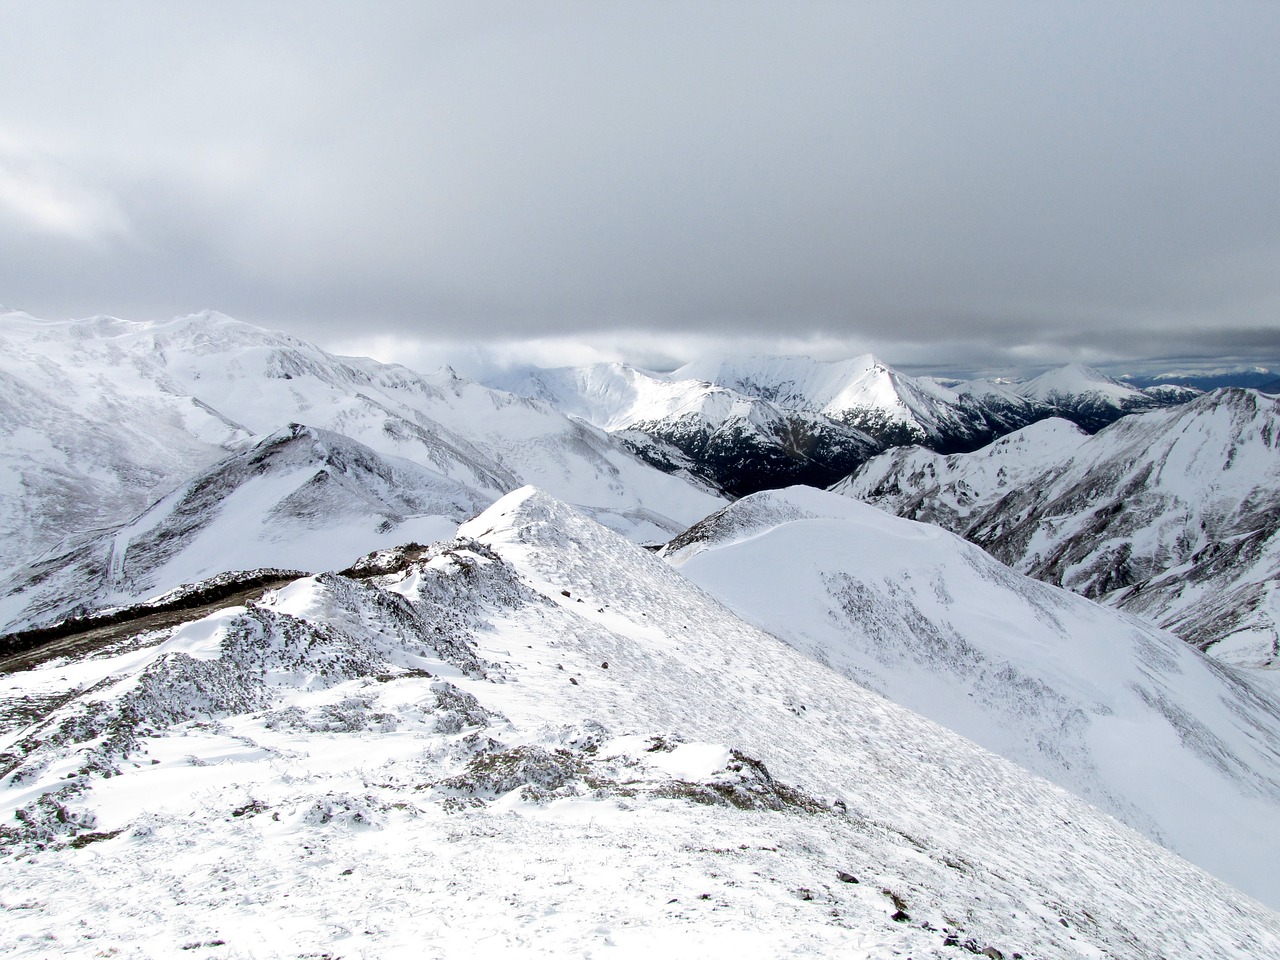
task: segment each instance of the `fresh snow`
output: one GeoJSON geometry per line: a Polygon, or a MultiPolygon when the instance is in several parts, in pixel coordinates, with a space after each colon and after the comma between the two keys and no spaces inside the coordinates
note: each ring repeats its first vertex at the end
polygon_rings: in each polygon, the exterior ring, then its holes
{"type": "Polygon", "coordinates": [[[389,542],[432,541],[450,534],[456,526],[448,517],[473,514],[487,505],[488,499],[411,461],[382,456],[338,434],[293,424],[207,469],[125,525],[71,539],[69,549],[15,574],[15,589],[0,599],[0,626],[59,619],[74,612],[129,603],[135,597],[155,595],[229,571],[264,567],[314,571],[343,568],[357,557],[389,542]]]}
{"type": "Polygon", "coordinates": [[[1076,425],[1060,418],[1050,418],[1015,431],[972,453],[943,455],[919,446],[898,447],[878,456],[830,489],[843,495],[878,505],[890,505],[891,512],[907,518],[934,522],[953,531],[962,530],[965,521],[1009,493],[1022,490],[1053,466],[1068,463],[1089,436],[1076,425]]]}
{"type": "Polygon", "coordinates": [[[25,816],[9,833],[0,879],[8,952],[14,956],[459,956],[481,951],[537,956],[650,956],[655,949],[749,956],[1241,957],[1280,953],[1280,917],[1077,799],[875,694],[737,618],[658,559],[546,495],[524,488],[504,498],[427,556],[370,582],[329,575],[301,580],[263,600],[163,634],[127,639],[87,660],[57,662],[4,678],[1,804],[25,816]]]}
{"type": "MultiPolygon", "coordinates": [[[[1031,385],[1009,385],[992,381],[944,382],[932,377],[909,377],[870,354],[842,361],[821,362],[805,357],[761,357],[696,361],[676,371],[676,376],[699,376],[711,382],[773,401],[783,408],[809,410],[861,428],[890,445],[917,443],[945,453],[975,449],[1009,432],[1056,414],[1071,418],[1094,430],[1128,411],[1114,405],[1098,408],[1091,392],[1078,403],[1072,389],[1093,390],[1092,372],[1074,369],[1045,375],[1042,382],[1057,385],[1051,401],[1042,399],[1031,385]]],[[[1144,408],[1178,400],[1141,394],[1144,408]]]]}
{"type": "Polygon", "coordinates": [[[873,417],[926,434],[936,431],[936,420],[946,417],[946,408],[958,402],[958,394],[934,380],[908,378],[869,353],[849,360],[825,363],[805,357],[757,357],[692,361],[675,372],[680,377],[695,377],[755,396],[762,396],[783,406],[816,411],[839,420],[865,420],[873,417]]]}
{"type": "MultiPolygon", "coordinates": [[[[1280,953],[1280,918],[1150,840],[1274,904],[1277,695],[1134,620],[1023,579],[937,529],[899,521],[835,495],[800,489],[744,499],[698,523],[665,550],[682,573],[628,541],[662,542],[724,504],[716,494],[860,462],[880,443],[919,438],[942,450],[966,448],[1047,415],[1052,407],[995,383],[907,378],[870,356],[837,364],[763,357],[656,375],[617,365],[528,373],[514,393],[324,350],[211,313],[146,325],[105,317],[56,324],[9,312],[0,324],[0,621],[10,629],[159,594],[206,603],[203,612],[99,629],[99,647],[0,677],[0,900],[8,951],[19,956],[453,956],[481,949],[529,955],[649,955],[655,949],[768,956],[1262,956],[1280,953]],[[1127,822],[1138,834],[1072,796],[865,688],[924,712],[1127,822]],[[317,572],[282,587],[284,571],[232,572],[269,565],[317,572]],[[705,595],[682,572],[704,581],[738,613],[705,595]]],[[[1150,607],[1214,654],[1251,661],[1277,619],[1272,413],[1255,395],[1229,393],[1210,418],[1179,420],[1186,442],[1168,446],[1136,426],[1088,437],[1062,421],[1043,421],[966,460],[901,449],[849,480],[940,524],[1032,533],[1035,554],[1054,549],[1079,588],[1129,610],[1150,607]],[[1107,552],[1148,545],[1123,518],[1180,516],[1173,566],[1107,552]],[[1037,501],[1104,440],[1130,459],[1072,487],[1058,514],[1037,501]],[[1142,487],[1165,470],[1180,477],[1174,511],[1142,487]],[[1104,496],[1116,476],[1125,479],[1120,509],[1104,496]]],[[[1094,371],[1061,371],[1055,408],[1091,428],[1134,407],[1091,396],[1094,371]]],[[[1188,392],[1159,387],[1142,393],[1145,405],[1183,402],[1188,392]]]]}
{"type": "Polygon", "coordinates": [[[860,430],[814,411],[781,406],[766,399],[696,379],[652,373],[617,363],[576,368],[511,370],[488,381],[491,385],[550,404],[563,412],[612,432],[640,455],[670,472],[697,475],[730,495],[738,495],[798,481],[826,486],[880,450],[880,444],[860,430]]]}
{"type": "Polygon", "coordinates": [[[1157,389],[1140,390],[1109,377],[1093,368],[1077,363],[1049,371],[1015,388],[1020,395],[1043,405],[1058,415],[1069,418],[1092,432],[1102,428],[1125,415],[1164,406],[1185,403],[1197,395],[1197,391],[1165,385],[1157,389]]]}
{"type": "Polygon", "coordinates": [[[1048,371],[1016,388],[1020,395],[1048,402],[1058,402],[1088,394],[1095,394],[1116,405],[1138,401],[1142,395],[1141,391],[1120,382],[1085,364],[1075,363],[1048,371]]]}

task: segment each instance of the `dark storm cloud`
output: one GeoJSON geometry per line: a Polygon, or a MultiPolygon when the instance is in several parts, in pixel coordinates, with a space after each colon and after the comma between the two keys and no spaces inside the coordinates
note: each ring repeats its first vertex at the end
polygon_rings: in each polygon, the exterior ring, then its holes
{"type": "Polygon", "coordinates": [[[772,3],[273,4],[39,4],[0,14],[10,44],[0,68],[0,301],[49,317],[104,312],[143,318],[211,308],[327,341],[589,340],[655,355],[692,347],[782,344],[881,350],[891,361],[986,364],[1236,351],[1273,357],[1280,337],[1280,193],[1273,167],[1280,141],[1280,8],[1270,4],[772,3]]]}

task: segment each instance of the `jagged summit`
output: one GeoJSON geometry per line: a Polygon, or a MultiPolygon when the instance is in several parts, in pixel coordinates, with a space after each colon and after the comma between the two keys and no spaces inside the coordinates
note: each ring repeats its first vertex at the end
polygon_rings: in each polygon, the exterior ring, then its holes
{"type": "Polygon", "coordinates": [[[640,456],[670,472],[688,472],[735,496],[799,481],[825,487],[881,448],[870,436],[819,413],[782,407],[770,401],[696,378],[656,374],[615,363],[576,368],[516,371],[490,382],[497,387],[547,402],[566,413],[613,432],[640,456]]]}
{"type": "Polygon", "coordinates": [[[902,423],[912,422],[912,416],[930,408],[929,400],[954,401],[956,395],[936,382],[916,381],[901,374],[872,354],[864,354],[844,361],[822,362],[806,357],[754,357],[731,360],[694,362],[679,369],[676,374],[693,376],[789,407],[811,410],[842,419],[854,411],[870,408],[882,410],[889,419],[902,423]]]}
{"type": "Polygon", "coordinates": [[[819,362],[806,357],[757,357],[695,361],[668,374],[655,374],[617,363],[547,370],[524,368],[490,379],[490,385],[550,403],[564,412],[614,432],[644,458],[672,473],[694,473],[734,496],[799,483],[826,487],[885,446],[916,442],[944,451],[973,449],[998,436],[1048,415],[1048,408],[995,385],[945,385],[935,379],[906,377],[869,353],[843,362],[819,362]]]}
{"type": "Polygon", "coordinates": [[[844,465],[849,473],[880,448],[917,444],[942,453],[969,452],[1036,421],[1055,416],[1066,418],[1093,432],[1127,414],[1186,402],[1198,395],[1193,389],[1164,384],[1137,391],[1079,363],[1051,371],[1026,384],[985,381],[954,381],[904,375],[870,353],[846,360],[820,361],[801,356],[710,357],[696,360],[664,375],[616,363],[557,369],[520,368],[492,377],[489,385],[539,400],[614,433],[642,457],[670,473],[701,477],[733,497],[797,483],[826,487],[840,478],[832,474],[844,465]]]}

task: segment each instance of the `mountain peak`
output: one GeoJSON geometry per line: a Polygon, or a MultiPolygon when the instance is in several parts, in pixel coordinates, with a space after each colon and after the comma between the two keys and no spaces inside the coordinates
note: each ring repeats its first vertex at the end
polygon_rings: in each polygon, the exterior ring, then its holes
{"type": "Polygon", "coordinates": [[[1055,413],[1073,420],[1089,431],[1095,432],[1126,414],[1177,404],[1186,400],[1182,395],[1150,394],[1116,380],[1085,364],[1077,362],[1048,371],[1018,387],[1017,394],[1047,406],[1055,413]]]}
{"type": "Polygon", "coordinates": [[[567,545],[576,545],[580,551],[599,550],[601,539],[631,547],[624,538],[598,523],[574,507],[532,485],[526,485],[502,497],[481,513],[458,528],[458,537],[476,540],[491,546],[505,545],[537,550],[548,547],[563,548],[567,545]]]}
{"type": "Polygon", "coordinates": [[[1129,390],[1133,389],[1108,376],[1095,368],[1081,362],[1076,362],[1049,370],[1028,382],[1026,386],[1057,389],[1063,392],[1080,392],[1086,389],[1096,389],[1100,384],[1129,390]]]}
{"type": "Polygon", "coordinates": [[[561,510],[568,511],[568,507],[532,485],[525,485],[501,497],[485,510],[459,527],[459,536],[479,540],[498,534],[519,532],[527,523],[554,518],[561,510]]]}

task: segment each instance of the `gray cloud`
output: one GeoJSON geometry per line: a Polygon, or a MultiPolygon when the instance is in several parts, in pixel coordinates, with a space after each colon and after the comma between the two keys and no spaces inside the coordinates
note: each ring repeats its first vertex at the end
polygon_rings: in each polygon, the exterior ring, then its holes
{"type": "Polygon", "coordinates": [[[165,316],[208,307],[328,342],[447,343],[577,340],[657,357],[661,338],[729,349],[810,342],[882,351],[892,363],[986,364],[1226,353],[1280,359],[1280,186],[1273,169],[1280,142],[1280,73],[1273,50],[1280,12],[1273,4],[753,3],[472,3],[125,5],[50,3],[0,12],[10,43],[0,76],[0,300],[41,315],[165,316]]]}

